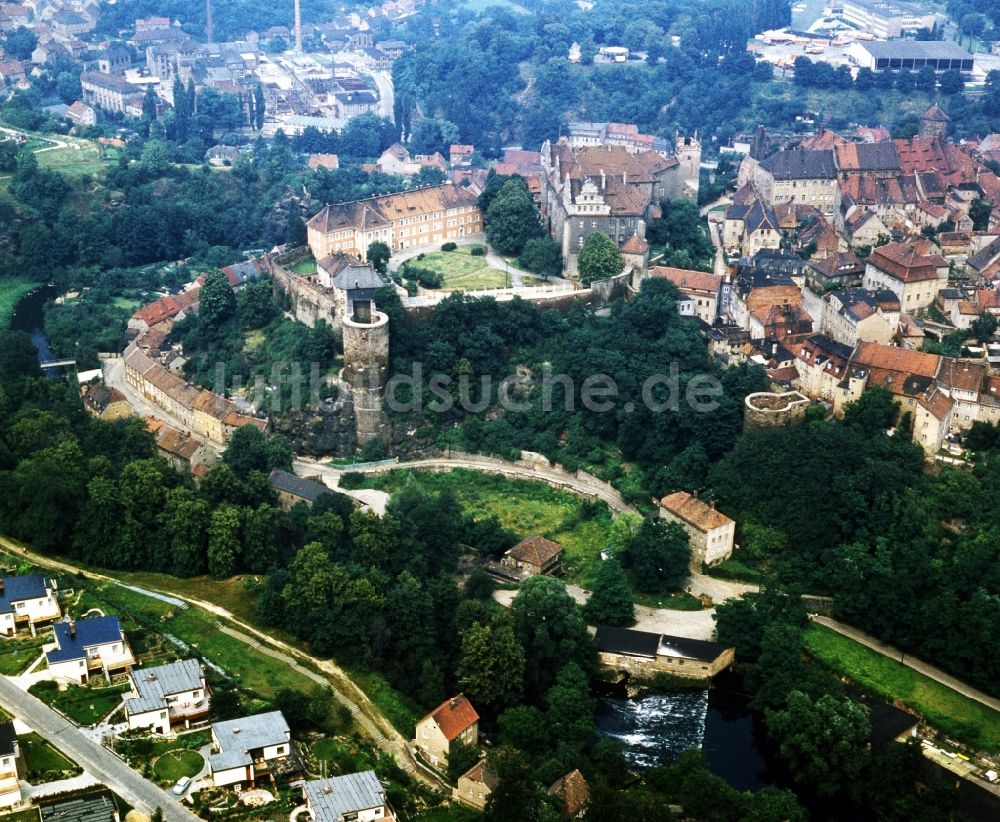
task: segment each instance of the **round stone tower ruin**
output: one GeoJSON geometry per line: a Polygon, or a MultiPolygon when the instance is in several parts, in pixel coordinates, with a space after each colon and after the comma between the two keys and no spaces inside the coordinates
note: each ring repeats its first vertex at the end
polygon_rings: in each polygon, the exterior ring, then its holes
{"type": "Polygon", "coordinates": [[[363,446],[372,440],[388,441],[388,422],[384,409],[384,396],[389,354],[389,317],[377,311],[373,300],[374,290],[359,283],[347,289],[347,304],[342,323],[344,362],[344,378],[352,390],[357,444],[363,446]]]}

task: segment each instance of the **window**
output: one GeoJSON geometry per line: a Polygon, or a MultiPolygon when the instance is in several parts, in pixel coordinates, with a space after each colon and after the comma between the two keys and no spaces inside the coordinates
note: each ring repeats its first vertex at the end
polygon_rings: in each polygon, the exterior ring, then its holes
{"type": "Polygon", "coordinates": [[[285,746],[280,746],[276,748],[276,755],[284,755],[286,751],[285,746]]]}

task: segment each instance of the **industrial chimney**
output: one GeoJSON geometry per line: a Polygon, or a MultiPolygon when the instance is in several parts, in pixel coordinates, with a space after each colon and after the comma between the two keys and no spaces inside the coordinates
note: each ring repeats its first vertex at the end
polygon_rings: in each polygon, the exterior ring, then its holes
{"type": "Polygon", "coordinates": [[[212,43],[213,41],[213,21],[211,4],[211,0],[206,0],[206,20],[205,31],[207,42],[212,43]]]}
{"type": "Polygon", "coordinates": [[[302,52],[302,40],[301,23],[300,0],[294,0],[294,17],[295,39],[295,52],[301,54],[302,52]]]}

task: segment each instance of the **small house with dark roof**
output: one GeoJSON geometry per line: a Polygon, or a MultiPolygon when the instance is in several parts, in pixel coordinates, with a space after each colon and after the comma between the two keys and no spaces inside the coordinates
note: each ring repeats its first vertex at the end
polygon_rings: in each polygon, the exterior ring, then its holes
{"type": "Polygon", "coordinates": [[[49,677],[54,680],[86,685],[94,675],[102,675],[108,682],[112,673],[119,672],[134,664],[135,659],[124,635],[118,617],[113,615],[55,623],[53,630],[56,647],[46,653],[49,677]]]}
{"type": "Polygon", "coordinates": [[[560,544],[537,535],[523,540],[506,552],[502,561],[504,566],[532,575],[553,573],[558,570],[563,549],[560,544]]]}
{"type": "Polygon", "coordinates": [[[95,416],[108,421],[127,418],[132,415],[132,409],[125,395],[117,389],[109,386],[102,381],[94,385],[85,385],[81,386],[82,399],[85,410],[95,416]]]}
{"type": "Polygon", "coordinates": [[[865,265],[852,251],[846,251],[833,254],[821,260],[812,260],[807,264],[805,280],[807,285],[820,290],[825,290],[832,287],[847,288],[860,286],[864,275],[865,265]]]}
{"type": "Polygon", "coordinates": [[[277,494],[283,510],[288,511],[297,503],[304,502],[310,506],[316,502],[322,495],[331,493],[329,488],[321,483],[299,477],[294,474],[276,469],[272,471],[268,478],[268,483],[277,494]]]}
{"type": "Polygon", "coordinates": [[[734,648],[724,644],[644,631],[602,625],[597,628],[595,640],[601,664],[611,670],[632,675],[651,676],[661,671],[679,676],[702,680],[709,679],[731,665],[734,660],[734,648]]]}
{"type": "Polygon", "coordinates": [[[0,578],[0,634],[11,638],[19,629],[28,628],[33,636],[38,626],[53,622],[61,616],[61,610],[55,593],[56,587],[54,580],[39,574],[0,578]]]}
{"type": "Polygon", "coordinates": [[[19,780],[23,773],[23,764],[15,728],[12,721],[0,722],[0,808],[7,808],[18,804],[22,799],[19,780]]]}
{"type": "Polygon", "coordinates": [[[370,770],[308,781],[303,784],[304,798],[313,822],[395,822],[396,818],[386,799],[385,790],[374,771],[370,770]]]}
{"type": "Polygon", "coordinates": [[[828,292],[824,297],[820,331],[837,341],[852,347],[860,340],[868,340],[888,344],[893,340],[899,325],[900,305],[895,293],[886,289],[872,290],[854,288],[828,292]]]}
{"type": "Polygon", "coordinates": [[[714,503],[707,503],[701,500],[697,496],[684,491],[679,491],[662,498],[659,502],[659,515],[661,519],[680,524],[688,534],[691,547],[691,568],[700,571],[703,564],[708,565],[716,565],[731,556],[733,548],[735,531],[735,522],[717,510],[714,503]]]}
{"type": "Polygon", "coordinates": [[[434,767],[447,768],[450,746],[457,741],[471,747],[478,747],[478,724],[479,716],[472,704],[464,694],[460,694],[445,701],[419,721],[416,725],[416,737],[412,742],[417,751],[434,767]]]}

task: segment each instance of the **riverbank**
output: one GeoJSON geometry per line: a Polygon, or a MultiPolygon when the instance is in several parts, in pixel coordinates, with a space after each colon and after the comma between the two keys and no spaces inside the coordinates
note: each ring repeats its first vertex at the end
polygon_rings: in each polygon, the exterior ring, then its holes
{"type": "Polygon", "coordinates": [[[39,283],[24,276],[14,276],[0,279],[0,329],[5,329],[10,326],[18,304],[35,289],[39,287],[39,283]]]}

